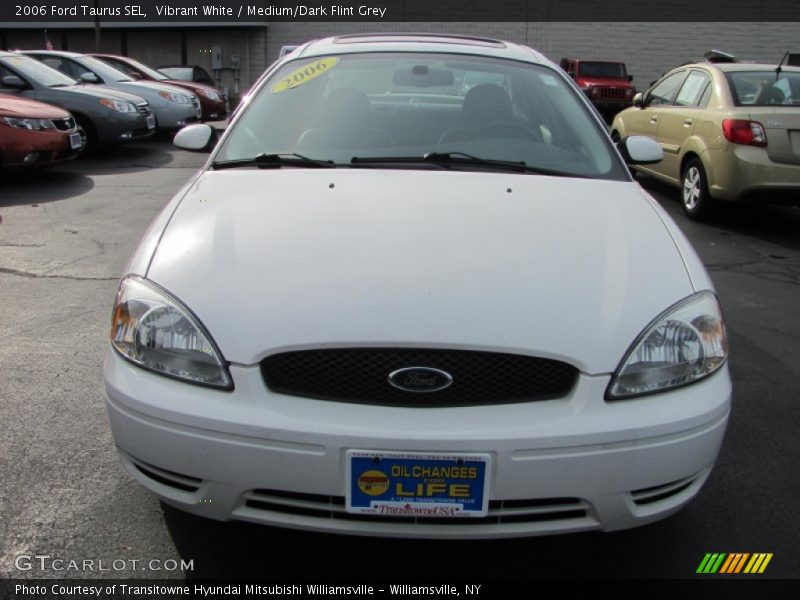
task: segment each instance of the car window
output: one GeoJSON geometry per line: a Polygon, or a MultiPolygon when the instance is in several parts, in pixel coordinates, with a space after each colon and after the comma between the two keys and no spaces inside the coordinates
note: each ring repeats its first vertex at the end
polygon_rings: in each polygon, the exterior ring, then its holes
{"type": "Polygon", "coordinates": [[[489,57],[419,53],[362,53],[340,56],[298,59],[284,64],[258,90],[220,148],[215,161],[247,159],[262,153],[297,153],[315,159],[349,165],[353,157],[420,157],[432,152],[464,152],[484,159],[523,162],[528,166],[582,176],[622,179],[627,178],[602,128],[562,73],[543,66],[489,57]]]}
{"type": "Polygon", "coordinates": [[[193,79],[195,82],[202,83],[213,86],[215,85],[212,78],[210,76],[205,70],[200,67],[196,67],[194,77],[193,79]]]}
{"type": "Polygon", "coordinates": [[[757,71],[745,71],[727,72],[726,77],[730,86],[734,104],[738,106],[800,105],[800,72],[784,70],[778,74],[773,70],[761,70],[757,71]]]}
{"type": "Polygon", "coordinates": [[[707,87],[710,85],[710,78],[707,74],[700,71],[693,70],[688,74],[675,99],[675,105],[688,107],[699,106],[707,87]]]}
{"type": "Polygon", "coordinates": [[[78,68],[82,68],[87,71],[91,70],[104,82],[108,83],[119,82],[130,82],[134,80],[123,72],[96,58],[88,56],[81,56],[79,61],[78,68]]]}
{"type": "Polygon", "coordinates": [[[686,71],[679,71],[668,76],[656,85],[648,94],[646,105],[650,106],[662,106],[671,104],[676,91],[686,76],[686,71]]]}
{"type": "Polygon", "coordinates": [[[32,58],[21,55],[3,57],[2,61],[6,66],[24,78],[36,82],[40,85],[50,87],[74,85],[76,80],[32,58]]]}
{"type": "Polygon", "coordinates": [[[193,69],[190,67],[160,67],[159,70],[161,72],[171,79],[186,81],[193,81],[193,69]]]}
{"type": "Polygon", "coordinates": [[[129,63],[120,61],[120,64],[125,66],[128,70],[124,71],[127,73],[138,71],[155,80],[160,81],[168,79],[166,76],[154,69],[136,60],[128,58],[129,63]]]}
{"type": "Polygon", "coordinates": [[[57,56],[39,56],[38,59],[45,65],[75,79],[79,79],[82,74],[87,72],[87,69],[79,67],[76,63],[57,56]]]}

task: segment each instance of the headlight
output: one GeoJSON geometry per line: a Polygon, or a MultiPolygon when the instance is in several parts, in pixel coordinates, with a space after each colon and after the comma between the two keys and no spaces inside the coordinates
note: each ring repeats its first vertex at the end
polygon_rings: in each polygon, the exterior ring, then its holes
{"type": "Polygon", "coordinates": [[[55,129],[53,123],[48,119],[20,118],[15,118],[7,117],[3,119],[10,127],[25,129],[36,131],[40,131],[50,129],[55,129]]]}
{"type": "Polygon", "coordinates": [[[221,353],[204,327],[191,312],[170,294],[155,284],[136,276],[129,276],[122,280],[117,294],[112,318],[111,339],[113,347],[124,357],[139,366],[170,377],[198,384],[229,390],[234,387],[221,353]]]}
{"type": "Polygon", "coordinates": [[[128,102],[124,101],[107,98],[103,98],[99,100],[101,104],[109,108],[118,112],[125,113],[131,113],[136,112],[136,107],[132,104],[128,102]]]}
{"type": "Polygon", "coordinates": [[[219,102],[221,99],[220,95],[216,91],[200,89],[198,93],[202,95],[211,101],[215,102],[219,102]]]}
{"type": "Polygon", "coordinates": [[[160,96],[168,101],[181,104],[191,104],[191,97],[187,96],[187,95],[174,92],[160,91],[159,94],[160,96]]]}
{"type": "Polygon", "coordinates": [[[611,400],[627,398],[663,391],[681,386],[703,379],[721,367],[727,358],[728,348],[726,332],[719,304],[715,294],[708,290],[693,295],[675,305],[654,320],[639,336],[618,367],[606,391],[606,399],[611,400]]]}

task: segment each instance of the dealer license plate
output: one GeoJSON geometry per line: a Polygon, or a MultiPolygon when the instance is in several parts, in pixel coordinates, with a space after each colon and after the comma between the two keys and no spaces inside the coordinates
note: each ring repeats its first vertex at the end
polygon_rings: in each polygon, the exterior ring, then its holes
{"type": "Polygon", "coordinates": [[[81,136],[79,133],[74,133],[69,135],[69,138],[71,149],[80,149],[83,144],[81,136]]]}
{"type": "Polygon", "coordinates": [[[392,452],[349,450],[346,456],[346,512],[392,517],[451,518],[483,517],[487,514],[489,498],[488,489],[491,456],[483,454],[411,454],[392,452]]]}
{"type": "Polygon", "coordinates": [[[146,117],[146,124],[148,129],[155,129],[156,124],[155,121],[155,117],[152,115],[146,117]]]}

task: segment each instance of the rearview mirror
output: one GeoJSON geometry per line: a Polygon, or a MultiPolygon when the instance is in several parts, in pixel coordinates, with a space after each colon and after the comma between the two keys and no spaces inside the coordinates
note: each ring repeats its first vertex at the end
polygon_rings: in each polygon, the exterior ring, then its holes
{"type": "Polygon", "coordinates": [[[637,107],[638,108],[643,108],[644,104],[644,94],[641,92],[637,92],[633,97],[632,102],[633,106],[637,107]]]}
{"type": "Polygon", "coordinates": [[[92,84],[99,83],[99,79],[95,73],[89,72],[85,72],[80,75],[80,80],[86,83],[92,84]]]}
{"type": "Polygon", "coordinates": [[[655,141],[649,137],[641,136],[630,136],[620,141],[618,147],[627,165],[628,164],[653,164],[661,161],[664,155],[662,147],[655,141]]]}
{"type": "Polygon", "coordinates": [[[627,75],[627,78],[628,82],[632,82],[634,78],[633,79],[633,75],[627,75]]]}
{"type": "Polygon", "coordinates": [[[186,150],[197,152],[210,152],[216,143],[217,139],[216,130],[205,124],[194,124],[182,128],[176,135],[173,142],[176,147],[186,150]]]}
{"type": "Polygon", "coordinates": [[[26,86],[25,82],[19,77],[14,75],[2,77],[2,83],[3,87],[14,89],[24,89],[26,86]]]}
{"type": "Polygon", "coordinates": [[[417,87],[431,87],[438,86],[445,87],[453,85],[454,81],[453,71],[441,69],[431,69],[425,65],[416,65],[412,69],[404,70],[399,70],[394,73],[393,80],[394,85],[417,87]]]}

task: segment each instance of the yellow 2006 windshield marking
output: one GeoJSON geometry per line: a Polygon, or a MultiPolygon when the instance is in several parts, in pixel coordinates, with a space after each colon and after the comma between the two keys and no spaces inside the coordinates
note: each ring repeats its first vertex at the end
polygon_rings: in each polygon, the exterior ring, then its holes
{"type": "Polygon", "coordinates": [[[277,93],[282,92],[288,89],[292,89],[304,84],[313,79],[322,75],[336,65],[339,61],[339,57],[327,57],[319,60],[299,68],[291,72],[286,76],[281,78],[280,82],[275,85],[271,88],[272,93],[277,93]]]}

